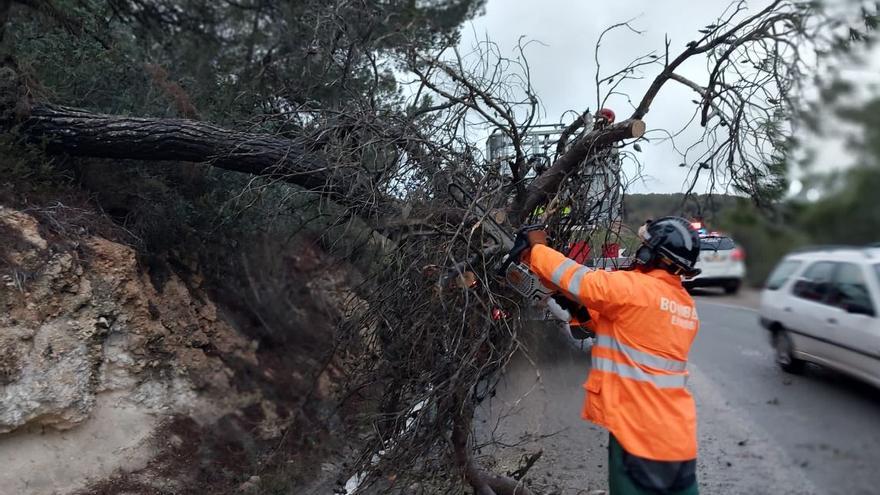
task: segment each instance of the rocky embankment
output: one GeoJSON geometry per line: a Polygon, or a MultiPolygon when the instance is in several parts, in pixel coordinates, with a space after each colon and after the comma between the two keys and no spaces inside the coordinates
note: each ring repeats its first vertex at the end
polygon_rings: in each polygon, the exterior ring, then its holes
{"type": "MultiPolygon", "coordinates": [[[[24,494],[92,492],[116,493],[119,489],[152,493],[154,488],[174,489],[207,477],[230,485],[253,478],[245,470],[260,463],[260,442],[276,444],[294,421],[299,391],[317,383],[316,397],[327,394],[328,379],[308,380],[308,369],[294,370],[276,355],[266,354],[255,340],[236,330],[201,288],[198,276],[184,280],[169,271],[158,285],[139,264],[133,247],[72,229],[52,229],[34,215],[0,205],[0,455],[0,492],[24,494]],[[221,429],[226,437],[205,441],[204,432],[221,429]],[[191,469],[183,473],[175,461],[184,460],[191,469]],[[215,466],[219,473],[205,473],[205,466],[215,466]]],[[[330,293],[340,287],[311,287],[312,292],[330,293]]]]}

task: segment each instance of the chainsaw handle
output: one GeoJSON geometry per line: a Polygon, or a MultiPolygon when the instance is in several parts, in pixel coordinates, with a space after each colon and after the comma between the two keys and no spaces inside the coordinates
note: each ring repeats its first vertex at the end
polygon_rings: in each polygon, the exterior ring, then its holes
{"type": "Polygon", "coordinates": [[[503,259],[498,271],[499,275],[504,275],[506,272],[510,264],[518,260],[524,251],[530,247],[527,234],[532,231],[538,230],[542,230],[546,227],[542,224],[536,224],[523,227],[517,232],[512,248],[508,252],[504,259],[503,259]]]}

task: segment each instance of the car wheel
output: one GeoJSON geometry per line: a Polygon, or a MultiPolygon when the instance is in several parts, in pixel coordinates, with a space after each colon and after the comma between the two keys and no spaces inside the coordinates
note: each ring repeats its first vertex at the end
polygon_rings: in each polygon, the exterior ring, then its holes
{"type": "Polygon", "coordinates": [[[774,342],[776,362],[783,371],[794,374],[799,374],[803,372],[805,365],[804,361],[794,357],[794,349],[793,342],[788,332],[784,330],[778,330],[775,334],[774,342]]]}
{"type": "Polygon", "coordinates": [[[736,294],[739,290],[740,286],[740,282],[739,281],[735,281],[727,284],[724,286],[724,290],[725,294],[731,295],[736,294]]]}

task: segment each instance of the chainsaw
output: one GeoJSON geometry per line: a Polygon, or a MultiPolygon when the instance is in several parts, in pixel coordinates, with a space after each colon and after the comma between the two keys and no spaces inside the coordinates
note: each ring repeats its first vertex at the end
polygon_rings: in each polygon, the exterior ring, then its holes
{"type": "Polygon", "coordinates": [[[516,235],[512,235],[503,227],[460,185],[453,182],[448,187],[449,194],[457,204],[477,217],[485,234],[493,240],[505,252],[496,270],[497,274],[505,279],[506,283],[532,305],[546,308],[554,318],[568,323],[574,315],[581,324],[589,321],[590,317],[586,308],[572,301],[557,291],[546,286],[537,275],[532,272],[526,264],[521,261],[522,253],[530,247],[526,235],[531,231],[544,229],[545,225],[532,225],[521,228],[516,235]]]}

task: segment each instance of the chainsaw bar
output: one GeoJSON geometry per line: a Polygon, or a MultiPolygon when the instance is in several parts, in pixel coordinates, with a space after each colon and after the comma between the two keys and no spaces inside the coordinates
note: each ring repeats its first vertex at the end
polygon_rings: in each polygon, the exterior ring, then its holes
{"type": "MultiPolygon", "coordinates": [[[[519,262],[508,263],[507,254],[501,263],[504,270],[503,274],[507,283],[530,303],[537,304],[551,302],[550,307],[556,317],[566,322],[571,316],[564,310],[557,311],[554,306],[559,306],[549,298],[556,292],[543,284],[526,266],[519,262]]],[[[451,183],[448,188],[450,194],[456,203],[476,216],[486,234],[509,252],[514,247],[515,237],[499,224],[485,208],[477,202],[475,198],[460,185],[456,183],[451,183]]]]}
{"type": "Polygon", "coordinates": [[[513,247],[515,239],[508,231],[498,224],[485,208],[477,202],[475,198],[460,185],[454,182],[448,186],[449,194],[459,206],[472,213],[482,225],[485,233],[486,233],[506,250],[510,250],[513,247]]]}
{"type": "MultiPolygon", "coordinates": [[[[476,216],[482,227],[484,232],[507,252],[501,263],[505,280],[511,287],[532,305],[545,307],[549,317],[565,322],[569,322],[573,313],[577,315],[579,321],[583,323],[589,321],[590,316],[585,307],[575,303],[570,303],[566,309],[556,299],[558,293],[544,284],[526,265],[518,260],[508,260],[516,242],[516,238],[497,222],[493,216],[466,190],[459,184],[453,182],[448,187],[449,194],[458,205],[476,216]]],[[[571,334],[574,338],[583,339],[584,337],[571,334]]]]}

